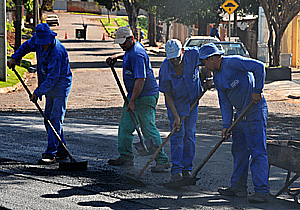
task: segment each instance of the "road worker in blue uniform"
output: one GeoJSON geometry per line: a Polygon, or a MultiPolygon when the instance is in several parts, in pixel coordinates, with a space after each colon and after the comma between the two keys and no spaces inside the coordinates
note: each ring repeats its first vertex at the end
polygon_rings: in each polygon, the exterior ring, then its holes
{"type": "Polygon", "coordinates": [[[234,170],[231,179],[231,187],[227,188],[221,188],[217,191],[222,195],[233,196],[247,196],[247,183],[249,162],[251,157],[250,167],[255,194],[248,198],[250,202],[267,202],[269,198],[268,171],[269,170],[266,146],[266,131],[268,110],[266,101],[262,93],[263,91],[265,76],[265,69],[264,64],[256,60],[239,56],[222,56],[223,52],[218,50],[219,49],[212,43],[201,46],[200,50],[200,61],[210,70],[214,72],[213,80],[218,93],[223,122],[223,126],[222,135],[226,138],[230,138],[230,133],[226,133],[227,129],[231,126],[233,115],[233,107],[237,110],[234,116],[235,120],[252,100],[254,104],[239,123],[232,129],[232,153],[234,160],[234,170]]]}
{"type": "Polygon", "coordinates": [[[175,39],[171,39],[166,43],[165,48],[167,56],[160,67],[159,78],[159,90],[164,93],[168,117],[170,121],[170,129],[177,128],[175,133],[170,137],[172,166],[171,169],[171,181],[177,181],[183,178],[191,177],[192,163],[195,155],[196,139],[195,141],[196,128],[196,124],[198,116],[198,106],[195,106],[190,113],[190,108],[202,91],[199,75],[199,49],[195,47],[185,49],[183,56],[182,51],[182,46],[179,40],[175,39]],[[180,120],[183,116],[187,116],[181,126],[180,120]]]}
{"type": "MultiPolygon", "coordinates": [[[[68,96],[70,92],[72,84],[72,73],[70,69],[68,54],[65,48],[57,38],[56,40],[57,33],[53,32],[47,24],[41,23],[36,26],[36,32],[31,39],[22,44],[16,52],[12,55],[12,59],[8,61],[8,66],[11,67],[15,65],[17,60],[19,60],[29,52],[36,52],[37,63],[38,86],[34,91],[30,100],[35,102],[39,99],[42,100],[42,96],[46,96],[45,114],[52,124],[64,143],[65,143],[63,135],[63,122],[66,110],[68,96]]],[[[46,122],[45,124],[48,135],[48,146],[46,150],[42,155],[42,157],[39,161],[39,164],[51,164],[55,163],[57,158],[63,159],[69,157],[55,135],[46,122]]]]}
{"type": "MultiPolygon", "coordinates": [[[[140,43],[135,41],[132,31],[127,27],[120,27],[115,33],[116,38],[114,43],[119,44],[125,53],[119,53],[111,56],[106,59],[108,65],[114,65],[118,59],[123,59],[123,80],[128,94],[127,96],[129,103],[128,105],[124,104],[122,113],[119,124],[118,135],[118,151],[120,155],[118,158],[109,160],[108,165],[124,166],[133,165],[133,150],[132,152],[133,133],[135,129],[134,125],[129,113],[129,109],[136,114],[138,120],[141,127],[141,130],[145,138],[149,140],[152,139],[157,146],[161,145],[161,137],[155,124],[156,110],[159,94],[158,85],[154,76],[149,57],[144,48],[140,43]]],[[[169,159],[162,149],[158,154],[155,159],[157,165],[151,168],[151,172],[168,172],[169,168],[169,159]]]]}
{"type": "Polygon", "coordinates": [[[210,31],[210,35],[211,37],[215,37],[219,39],[220,39],[219,32],[218,30],[219,24],[214,24],[210,31]]]}

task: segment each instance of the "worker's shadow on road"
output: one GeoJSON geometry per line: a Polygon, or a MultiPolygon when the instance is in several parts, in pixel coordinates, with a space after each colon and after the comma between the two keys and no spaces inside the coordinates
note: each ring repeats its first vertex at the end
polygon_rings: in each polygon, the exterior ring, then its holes
{"type": "Polygon", "coordinates": [[[107,181],[102,180],[101,182],[89,184],[81,187],[68,187],[67,185],[66,189],[62,189],[57,192],[58,193],[40,195],[42,196],[40,197],[46,198],[50,198],[54,199],[59,198],[63,198],[75,196],[84,196],[99,195],[99,193],[104,192],[110,192],[122,190],[131,190],[135,189],[133,187],[121,182],[122,181],[113,181],[105,180],[107,181]]]}
{"type": "Polygon", "coordinates": [[[57,194],[46,194],[41,196],[41,197],[46,198],[62,198],[74,196],[85,195],[93,195],[97,194],[97,193],[90,191],[84,190],[83,187],[72,187],[74,188],[59,190],[57,194]]]}
{"type": "Polygon", "coordinates": [[[119,200],[115,202],[95,201],[78,202],[77,204],[81,206],[90,207],[103,207],[110,208],[115,210],[134,209],[179,209],[183,208],[202,209],[206,207],[210,209],[223,209],[225,206],[230,208],[247,209],[253,208],[270,210],[277,209],[278,206],[285,206],[281,209],[293,209],[298,208],[296,203],[286,200],[282,200],[274,198],[271,198],[270,202],[266,203],[249,203],[247,198],[239,197],[232,197],[224,196],[213,194],[206,194],[204,195],[194,196],[188,197],[172,196],[175,198],[168,198],[164,197],[156,198],[150,198],[128,199],[119,200]]]}
{"type": "Polygon", "coordinates": [[[109,202],[101,201],[96,201],[78,202],[78,205],[83,206],[99,207],[103,207],[110,208],[115,210],[134,209],[172,209],[177,208],[175,209],[186,208],[194,208],[201,203],[202,206],[204,202],[208,206],[215,207],[216,205],[223,206],[230,202],[225,200],[220,201],[220,196],[199,197],[187,198],[179,198],[175,196],[172,198],[162,198],[164,197],[156,198],[148,198],[130,199],[126,199],[117,201],[113,203],[109,202]],[[211,202],[211,200],[218,200],[218,202],[211,202]]]}

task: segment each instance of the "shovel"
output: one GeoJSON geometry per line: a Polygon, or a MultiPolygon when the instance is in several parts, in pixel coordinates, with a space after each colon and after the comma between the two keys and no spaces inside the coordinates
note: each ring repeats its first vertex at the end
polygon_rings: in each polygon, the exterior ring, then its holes
{"type": "MultiPolygon", "coordinates": [[[[46,116],[37,102],[34,102],[34,103],[43,117],[45,121],[49,126],[52,131],[55,135],[65,150],[70,159],[70,162],[63,162],[59,163],[59,170],[64,170],[68,171],[73,170],[71,171],[82,170],[87,170],[87,161],[78,162],[74,159],[56,131],[51,122],[47,118],[46,116]]],[[[15,67],[12,67],[12,69],[18,78],[29,95],[31,97],[32,95],[30,91],[25,83],[19,74],[16,70],[15,67]]]]}
{"type": "MultiPolygon", "coordinates": [[[[157,149],[159,147],[155,144],[154,143],[152,139],[150,139],[146,141],[145,140],[140,131],[140,129],[135,117],[134,113],[129,109],[129,113],[131,118],[133,122],[139,138],[140,140],[141,141],[137,143],[133,143],[134,146],[140,156],[145,156],[152,155],[157,149]]],[[[119,88],[123,98],[126,105],[126,107],[129,103],[121,84],[116,72],[113,66],[110,66],[113,73],[115,79],[119,88]]]]}
{"type": "MultiPolygon", "coordinates": [[[[141,171],[140,172],[138,175],[138,177],[140,177],[151,163],[159,152],[160,152],[165,145],[168,141],[172,135],[173,135],[177,128],[175,127],[174,127],[167,137],[162,143],[152,156],[141,171]]],[[[200,100],[207,90],[208,89],[204,89],[200,95],[191,106],[190,109],[190,111],[196,106],[199,100],[200,100]]],[[[182,124],[182,123],[186,117],[187,116],[183,116],[180,121],[180,124],[182,124]]]]}
{"type": "Polygon", "coordinates": [[[178,188],[189,185],[195,185],[196,183],[200,178],[198,178],[196,177],[200,171],[219,147],[226,139],[225,137],[228,132],[229,134],[232,130],[239,122],[255,102],[251,101],[244,110],[234,122],[226,132],[224,136],[221,140],[219,140],[212,150],[210,152],[202,162],[197,168],[194,173],[193,173],[191,178],[186,178],[181,180],[175,181],[171,181],[167,183],[164,183],[163,186],[167,188],[178,188]]]}

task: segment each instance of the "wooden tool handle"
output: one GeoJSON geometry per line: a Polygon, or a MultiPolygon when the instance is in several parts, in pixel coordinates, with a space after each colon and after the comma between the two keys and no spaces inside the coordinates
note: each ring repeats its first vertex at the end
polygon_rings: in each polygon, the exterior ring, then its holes
{"type": "MultiPolygon", "coordinates": [[[[216,145],[214,147],[202,162],[197,168],[193,174],[192,177],[195,178],[199,172],[204,166],[215,152],[219,147],[226,139],[225,135],[222,139],[218,141],[216,145]]],[[[246,113],[251,107],[254,103],[252,100],[240,115],[234,122],[226,132],[226,134],[231,132],[234,127],[236,126],[246,113]]]]}
{"type": "MultiPolygon", "coordinates": [[[[38,101],[36,101],[32,103],[34,103],[38,109],[40,113],[43,117],[45,121],[49,126],[52,131],[55,135],[56,137],[62,145],[67,153],[71,161],[72,162],[76,162],[75,160],[70,153],[63,142],[55,129],[50,121],[46,116],[41,108],[37,102],[38,101]]],[[[12,69],[22,84],[29,96],[32,97],[32,93],[31,92],[23,80],[20,75],[15,68],[14,66],[12,69]]]]}
{"type": "MultiPolygon", "coordinates": [[[[140,177],[151,163],[159,152],[161,151],[163,146],[167,143],[170,138],[174,133],[176,131],[176,127],[175,126],[166,138],[155,152],[143,168],[138,175],[138,177],[140,177]]],[[[199,100],[200,100],[207,90],[208,89],[204,89],[202,92],[191,106],[190,109],[190,111],[196,106],[199,100]]],[[[180,124],[182,124],[182,123],[186,117],[187,116],[183,116],[180,121],[180,124]]]]}

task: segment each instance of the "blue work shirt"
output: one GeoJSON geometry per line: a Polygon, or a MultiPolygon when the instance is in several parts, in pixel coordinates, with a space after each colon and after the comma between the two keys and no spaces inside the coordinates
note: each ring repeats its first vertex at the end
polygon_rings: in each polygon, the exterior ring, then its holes
{"type": "MultiPolygon", "coordinates": [[[[226,56],[222,58],[222,67],[220,71],[215,71],[213,79],[215,86],[218,91],[220,107],[221,108],[223,123],[223,128],[228,128],[231,126],[233,115],[233,105],[237,110],[238,114],[242,112],[251,101],[252,93],[262,93],[263,91],[265,76],[265,68],[263,63],[259,61],[249,58],[238,56],[226,56]]],[[[262,100],[257,104],[252,106],[247,115],[263,106],[266,100],[262,100]]]]}
{"type": "Polygon", "coordinates": [[[156,95],[159,93],[158,90],[158,85],[154,76],[149,57],[144,48],[139,42],[136,42],[129,51],[126,51],[123,58],[123,79],[126,89],[128,93],[128,97],[131,98],[134,87],[135,81],[135,79],[142,78],[146,78],[145,83],[141,93],[140,93],[139,97],[156,95]]]}
{"type": "Polygon", "coordinates": [[[192,48],[186,48],[182,59],[183,65],[183,75],[177,75],[173,66],[169,60],[167,59],[164,60],[160,68],[159,77],[159,90],[164,93],[171,92],[172,97],[178,113],[182,116],[189,116],[190,107],[201,93],[202,89],[200,80],[199,75],[199,69],[198,65],[200,64],[199,59],[199,50],[196,46],[192,48]]]}
{"type": "Polygon", "coordinates": [[[29,52],[36,52],[37,60],[38,88],[33,92],[41,99],[43,95],[53,97],[68,96],[71,89],[72,83],[72,73],[70,69],[68,56],[67,52],[65,48],[60,41],[55,38],[51,44],[46,51],[43,51],[41,45],[35,45],[36,34],[34,34],[32,38],[21,45],[17,51],[12,56],[15,60],[19,60],[29,52]]]}

